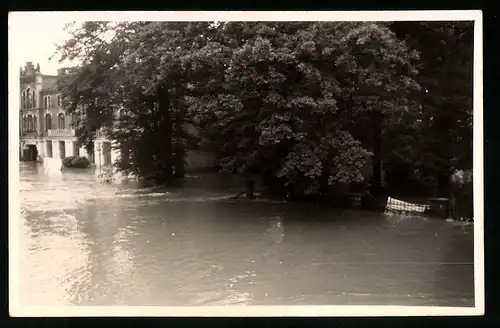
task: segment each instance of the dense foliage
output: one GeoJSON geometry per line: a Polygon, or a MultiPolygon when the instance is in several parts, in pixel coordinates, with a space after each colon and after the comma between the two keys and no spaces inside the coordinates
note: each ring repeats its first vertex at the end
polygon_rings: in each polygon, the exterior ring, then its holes
{"type": "Polygon", "coordinates": [[[413,146],[402,156],[397,157],[392,154],[387,155],[386,161],[394,167],[405,167],[406,174],[392,177],[401,181],[412,180],[429,185],[435,186],[435,193],[445,196],[449,195],[450,176],[458,170],[472,170],[472,146],[473,92],[473,22],[395,22],[391,27],[399,38],[405,40],[407,44],[420,52],[419,73],[415,80],[422,86],[419,98],[420,108],[416,128],[407,143],[413,146]]]}
{"type": "Polygon", "coordinates": [[[184,175],[184,160],[187,150],[203,148],[216,156],[222,169],[246,176],[251,194],[254,178],[261,178],[269,188],[296,195],[326,193],[331,187],[371,181],[371,191],[380,193],[385,165],[389,168],[414,163],[412,174],[434,176],[470,162],[466,154],[471,144],[471,105],[466,91],[471,82],[469,68],[472,57],[467,44],[463,44],[471,32],[470,26],[435,23],[417,23],[393,24],[369,22],[233,22],[226,23],[121,22],[87,22],[74,30],[72,38],[59,47],[60,59],[77,59],[82,63],[60,79],[66,110],[77,114],[78,137],[90,148],[97,129],[103,129],[123,153],[117,168],[144,177],[154,177],[160,184],[184,175]],[[454,130],[444,126],[452,118],[459,119],[460,129],[454,130]],[[450,83],[436,84],[438,76],[446,75],[450,83]],[[443,47],[450,58],[434,53],[443,47]],[[441,48],[431,46],[432,42],[445,43],[441,48]],[[446,145],[439,145],[437,140],[446,140],[446,145]],[[424,29],[430,36],[421,36],[424,29]]]}
{"type": "Polygon", "coordinates": [[[72,156],[68,156],[70,157],[65,157],[62,161],[62,166],[66,168],[89,168],[90,166],[90,162],[86,157],[72,156]]]}

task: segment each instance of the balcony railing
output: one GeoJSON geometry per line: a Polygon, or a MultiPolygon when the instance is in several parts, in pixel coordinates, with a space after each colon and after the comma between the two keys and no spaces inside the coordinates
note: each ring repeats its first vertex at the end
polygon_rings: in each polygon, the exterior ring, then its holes
{"type": "Polygon", "coordinates": [[[67,137],[71,137],[75,136],[75,130],[73,129],[49,129],[47,131],[49,138],[50,136],[67,137]]]}
{"type": "Polygon", "coordinates": [[[21,137],[31,138],[35,138],[38,137],[38,132],[35,130],[29,130],[25,131],[21,131],[21,137]]]}

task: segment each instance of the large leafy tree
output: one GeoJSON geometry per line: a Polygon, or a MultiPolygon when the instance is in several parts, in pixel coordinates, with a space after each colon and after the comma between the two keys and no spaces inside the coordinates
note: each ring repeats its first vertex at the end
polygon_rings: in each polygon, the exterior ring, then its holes
{"type": "Polygon", "coordinates": [[[338,99],[340,106],[344,109],[342,119],[355,138],[362,142],[363,146],[373,153],[371,160],[372,167],[371,188],[372,192],[375,196],[381,192],[382,172],[382,162],[387,155],[399,151],[398,146],[393,144],[393,136],[391,132],[403,126],[411,125],[411,120],[417,114],[417,104],[414,99],[420,87],[415,80],[417,72],[415,65],[418,59],[418,52],[410,50],[405,43],[397,39],[395,34],[389,29],[386,23],[362,23],[316,24],[319,33],[323,34],[327,45],[326,49],[335,65],[331,65],[327,60],[323,62],[322,71],[334,69],[333,75],[337,80],[342,89],[338,99]]]}
{"type": "Polygon", "coordinates": [[[369,156],[368,148],[374,149],[379,162],[381,156],[379,148],[373,146],[373,138],[380,138],[382,127],[367,134],[361,124],[369,127],[374,120],[383,121],[382,114],[393,117],[410,110],[409,94],[418,88],[412,78],[415,73],[412,65],[415,55],[384,25],[372,23],[228,23],[219,25],[210,47],[212,55],[206,65],[219,69],[215,75],[211,75],[211,93],[194,97],[190,102],[207,127],[211,140],[216,140],[224,169],[237,171],[249,177],[256,174],[266,177],[279,185],[286,185],[298,193],[313,193],[325,191],[332,184],[358,182],[364,179],[361,170],[369,156]]]}
{"type": "Polygon", "coordinates": [[[184,99],[189,81],[184,65],[185,57],[200,47],[204,44],[203,32],[209,27],[209,23],[174,23],[150,22],[144,24],[139,31],[132,36],[127,46],[132,50],[123,60],[121,64],[124,75],[121,80],[126,82],[127,93],[133,95],[127,104],[123,105],[120,112],[122,116],[120,129],[115,129],[111,135],[114,139],[124,141],[133,139],[139,141],[132,143],[134,156],[131,162],[142,161],[135,163],[136,171],[143,175],[147,172],[153,172],[157,175],[162,174],[161,180],[170,180],[173,174],[178,177],[182,177],[184,173],[184,164],[185,150],[191,143],[192,139],[185,129],[185,125],[190,122],[184,99]],[[137,121],[146,122],[144,130],[138,132],[135,128],[137,121]]]}
{"type": "Polygon", "coordinates": [[[413,149],[403,156],[393,160],[394,165],[406,164],[415,174],[414,178],[422,182],[437,186],[435,193],[444,196],[449,196],[449,187],[450,175],[458,169],[472,169],[472,129],[473,107],[472,97],[473,49],[473,22],[396,22],[390,25],[399,38],[406,41],[409,46],[420,52],[419,73],[417,80],[422,87],[419,98],[420,108],[416,129],[413,134],[413,149]]]}
{"type": "Polygon", "coordinates": [[[121,103],[116,101],[121,97],[120,89],[115,88],[120,75],[119,64],[127,53],[128,36],[137,30],[136,24],[114,24],[110,22],[86,22],[77,28],[74,23],[66,28],[72,28],[71,38],[63,44],[59,45],[57,53],[60,61],[68,60],[79,62],[78,66],[66,69],[58,79],[58,85],[63,95],[63,107],[76,118],[75,125],[79,139],[90,152],[93,148],[93,141],[96,135],[96,131],[104,127],[112,126],[115,120],[115,109],[121,103]]]}
{"type": "Polygon", "coordinates": [[[382,156],[398,148],[386,137],[398,126],[404,125],[416,110],[412,100],[418,87],[413,78],[416,72],[413,66],[416,54],[408,50],[404,41],[397,39],[386,24],[376,23],[273,22],[187,23],[133,22],[116,23],[102,22],[89,22],[74,31],[73,37],[59,48],[61,59],[79,59],[81,64],[61,80],[67,109],[79,114],[80,138],[90,145],[96,129],[104,128],[108,136],[127,151],[119,168],[142,176],[155,175],[159,182],[170,181],[175,174],[182,176],[185,150],[193,141],[185,130],[186,123],[194,124],[211,151],[217,155],[223,168],[247,176],[250,196],[255,175],[262,177],[267,185],[296,194],[327,192],[331,185],[355,183],[363,180],[362,168],[373,154],[373,185],[380,186],[382,156]]]}
{"type": "Polygon", "coordinates": [[[184,101],[187,82],[184,70],[183,59],[189,52],[203,45],[202,31],[208,27],[208,23],[181,23],[135,22],[112,23],[108,22],[90,22],[75,30],[72,38],[60,47],[61,59],[78,59],[81,63],[72,74],[61,80],[68,110],[78,114],[81,131],[79,135],[83,142],[90,143],[97,129],[103,129],[122,151],[122,159],[118,167],[122,170],[133,173],[141,177],[154,177],[158,183],[169,182],[176,176],[182,177],[184,173],[184,163],[185,149],[191,141],[184,125],[189,121],[184,101]]]}

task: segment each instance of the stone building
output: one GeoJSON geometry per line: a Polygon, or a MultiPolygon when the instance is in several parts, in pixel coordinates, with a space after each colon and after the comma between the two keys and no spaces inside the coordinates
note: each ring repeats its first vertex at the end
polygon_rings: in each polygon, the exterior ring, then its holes
{"type": "Polygon", "coordinates": [[[32,62],[27,62],[24,68],[20,68],[20,106],[19,110],[20,142],[20,159],[26,161],[37,161],[61,163],[61,159],[70,156],[84,156],[97,166],[103,166],[111,164],[118,158],[118,152],[111,149],[111,143],[100,134],[96,137],[94,151],[91,155],[81,146],[75,134],[73,115],[65,113],[62,107],[62,98],[57,86],[58,77],[63,73],[62,69],[58,71],[58,75],[49,75],[41,73],[39,63],[35,67],[32,62]]]}
{"type": "MultiPolygon", "coordinates": [[[[97,167],[107,166],[115,162],[119,157],[119,151],[113,149],[110,141],[105,138],[104,134],[98,131],[96,135],[94,153],[88,153],[80,144],[75,134],[73,115],[65,113],[62,107],[62,98],[57,86],[57,79],[63,74],[65,69],[60,69],[57,75],[41,74],[39,65],[34,66],[30,61],[20,70],[20,106],[19,110],[20,142],[20,159],[24,161],[40,161],[46,163],[52,163],[60,165],[63,158],[70,156],[85,156],[97,167]]],[[[214,160],[209,153],[198,151],[188,151],[186,159],[187,170],[200,169],[213,166],[214,160]]],[[[192,133],[197,133],[194,127],[188,125],[187,129],[192,133]]]]}

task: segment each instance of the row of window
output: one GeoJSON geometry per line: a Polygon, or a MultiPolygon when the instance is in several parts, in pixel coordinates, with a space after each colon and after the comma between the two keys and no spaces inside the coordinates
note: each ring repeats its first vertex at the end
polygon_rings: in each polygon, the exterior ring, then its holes
{"type": "MultiPolygon", "coordinates": [[[[112,164],[111,151],[111,144],[108,142],[103,143],[102,154],[103,165],[108,165],[112,164]]],[[[66,148],[65,141],[58,141],[59,151],[59,158],[66,158],[66,148]]],[[[52,159],[53,155],[53,141],[46,141],[46,156],[52,159]]],[[[73,156],[80,156],[80,142],[73,142],[73,156]]],[[[93,153],[88,153],[89,160],[93,163],[95,162],[95,149],[93,153]]]]}
{"type": "Polygon", "coordinates": [[[29,88],[24,92],[22,94],[22,108],[36,108],[36,101],[35,90],[30,90],[30,88],[29,88]]]}
{"type": "MultiPolygon", "coordinates": [[[[22,108],[25,109],[33,108],[37,108],[36,104],[36,100],[35,91],[28,88],[26,92],[22,92],[22,108]]],[[[50,96],[44,96],[44,107],[42,107],[46,109],[48,108],[52,108],[52,97],[50,96]]],[[[59,94],[57,97],[57,105],[58,107],[62,107],[62,98],[59,94]]]]}
{"type": "MultiPolygon", "coordinates": [[[[52,159],[53,155],[53,142],[51,141],[46,141],[46,156],[52,159]]],[[[59,154],[61,159],[66,157],[66,150],[65,143],[64,141],[60,141],[58,142],[59,146],[59,154]]],[[[73,156],[80,156],[80,146],[79,142],[73,142],[73,156]]]]}
{"type": "MultiPolygon", "coordinates": [[[[35,115],[29,115],[22,118],[22,130],[25,131],[29,131],[36,130],[38,125],[37,116],[35,115]]],[[[61,129],[65,129],[66,124],[65,123],[65,116],[63,113],[59,113],[58,116],[58,126],[57,128],[61,129]]],[[[45,117],[45,126],[46,130],[56,128],[55,126],[52,126],[52,117],[50,114],[46,114],[45,117]]]]}
{"type": "MultiPolygon", "coordinates": [[[[52,108],[52,101],[51,96],[45,96],[44,99],[44,108],[52,108]]],[[[57,97],[57,105],[58,107],[62,107],[62,98],[59,94],[57,97]]]]}

